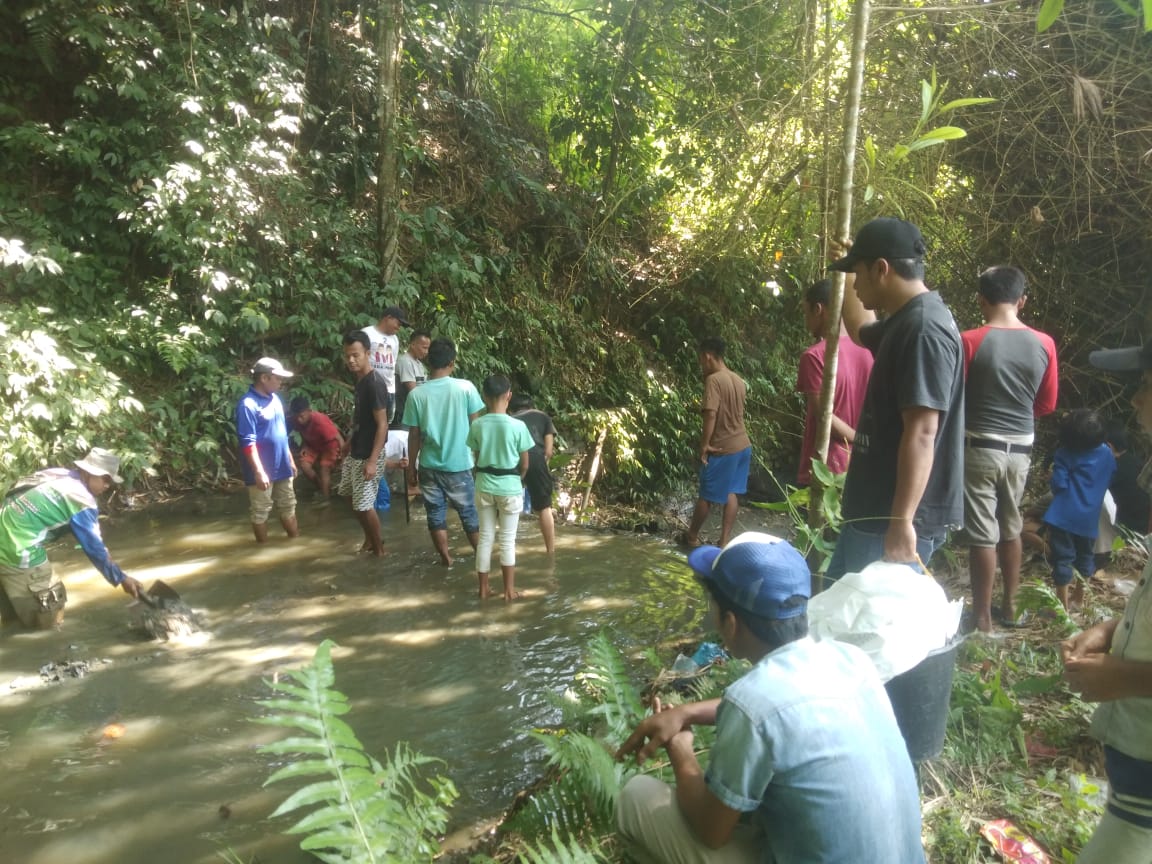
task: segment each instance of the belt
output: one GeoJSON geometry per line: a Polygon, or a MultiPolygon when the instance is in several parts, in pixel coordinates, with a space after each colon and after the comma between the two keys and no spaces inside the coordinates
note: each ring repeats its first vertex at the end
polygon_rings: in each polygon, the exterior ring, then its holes
{"type": "Polygon", "coordinates": [[[489,466],[478,466],[476,470],[479,472],[494,476],[519,476],[520,472],[519,468],[500,468],[489,466]]]}
{"type": "Polygon", "coordinates": [[[1030,454],[1033,448],[1033,444],[1023,444],[1013,443],[992,439],[971,438],[967,440],[967,446],[974,448],[995,450],[1009,454],[1030,454]]]}

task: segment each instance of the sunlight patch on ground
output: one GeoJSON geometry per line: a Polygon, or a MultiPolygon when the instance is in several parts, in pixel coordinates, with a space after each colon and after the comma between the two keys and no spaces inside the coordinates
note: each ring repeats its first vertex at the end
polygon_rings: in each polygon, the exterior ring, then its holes
{"type": "Polygon", "coordinates": [[[436,644],[446,639],[460,639],[480,637],[487,638],[510,637],[520,630],[520,623],[513,621],[501,623],[488,622],[481,626],[465,627],[454,626],[450,627],[416,629],[401,633],[381,634],[381,639],[386,642],[398,645],[413,646],[423,646],[436,644]]]}
{"type": "Polygon", "coordinates": [[[429,707],[450,705],[459,700],[467,698],[477,690],[476,685],[459,684],[440,686],[420,691],[416,695],[410,694],[409,699],[412,703],[425,707],[429,707]]]}

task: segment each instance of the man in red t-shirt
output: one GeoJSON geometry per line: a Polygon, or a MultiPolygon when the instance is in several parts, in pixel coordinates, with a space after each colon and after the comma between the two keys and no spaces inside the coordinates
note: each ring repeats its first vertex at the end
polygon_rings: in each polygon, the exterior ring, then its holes
{"type": "Polygon", "coordinates": [[[964,535],[969,545],[969,562],[975,628],[987,633],[992,627],[991,602],[998,560],[1005,588],[998,618],[1004,626],[1014,626],[1016,618],[1015,599],[1020,577],[1022,550],[1020,535],[1023,523],[1019,509],[1028,474],[1034,434],[1034,419],[1055,410],[1058,384],[1056,349],[1051,336],[1023,325],[1018,316],[1026,301],[1027,282],[1024,273],[1014,267],[997,265],[979,275],[978,300],[986,325],[962,333],[965,376],[965,424],[964,535]]]}
{"type": "Polygon", "coordinates": [[[307,397],[299,396],[292,399],[290,406],[292,427],[301,434],[304,445],[300,453],[299,466],[302,471],[319,489],[322,500],[326,502],[330,496],[331,470],[338,463],[343,442],[342,436],[331,419],[324,413],[312,410],[307,397]]]}
{"type": "MultiPolygon", "coordinates": [[[[811,481],[811,462],[816,453],[815,438],[819,415],[819,400],[822,384],[832,285],[831,279],[823,279],[811,285],[806,291],[803,302],[805,328],[818,341],[803,353],[799,362],[796,390],[806,398],[806,413],[801,455],[797,474],[799,486],[807,486],[811,481]]],[[[831,432],[827,463],[833,473],[840,474],[847,470],[855,432],[873,364],[873,354],[848,338],[846,329],[841,323],[831,432]]]]}

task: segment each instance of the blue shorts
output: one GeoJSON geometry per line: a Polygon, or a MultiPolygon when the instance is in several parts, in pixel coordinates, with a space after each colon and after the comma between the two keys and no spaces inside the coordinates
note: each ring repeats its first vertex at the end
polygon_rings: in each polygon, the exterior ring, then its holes
{"type": "Polygon", "coordinates": [[[729,454],[711,454],[706,464],[702,466],[700,474],[699,498],[705,501],[722,504],[726,502],[730,494],[743,495],[747,490],[747,481],[750,468],[751,446],[740,451],[729,454]]]}
{"type": "Polygon", "coordinates": [[[449,505],[456,510],[466,533],[473,534],[479,532],[479,520],[475,502],[475,490],[473,476],[470,471],[448,472],[424,468],[419,468],[420,488],[423,496],[429,531],[447,530],[447,510],[449,505]]]}

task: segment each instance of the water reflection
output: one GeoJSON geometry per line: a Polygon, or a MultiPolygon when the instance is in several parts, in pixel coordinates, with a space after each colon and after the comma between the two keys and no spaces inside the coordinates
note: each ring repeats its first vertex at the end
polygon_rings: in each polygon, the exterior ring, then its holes
{"type": "MultiPolygon", "coordinates": [[[[170,584],[203,616],[211,637],[202,645],[172,648],[133,640],[127,633],[124,595],[109,589],[76,549],[55,550],[54,562],[69,587],[70,603],[63,631],[30,634],[4,630],[0,643],[0,860],[18,862],[215,862],[221,846],[264,861],[309,861],[267,816],[291,788],[261,789],[273,763],[254,749],[283,733],[250,721],[268,692],[264,680],[307,661],[322,638],[334,639],[337,685],[353,702],[349,720],[370,752],[381,753],[400,740],[441,759],[462,793],[453,818],[458,825],[498,812],[539,769],[539,755],[521,731],[557,720],[555,701],[578,669],[583,642],[600,627],[614,628],[627,648],[682,635],[700,613],[699,595],[680,556],[658,540],[561,530],[555,563],[546,558],[534,521],[521,524],[517,583],[527,596],[515,605],[477,601],[466,545],[456,544],[459,561],[450,571],[438,566],[418,507],[407,525],[402,512],[390,514],[384,526],[390,554],[382,563],[355,555],[361,532],[342,507],[301,511],[302,539],[292,543],[275,539],[262,549],[251,542],[243,495],[217,498],[195,509],[160,509],[110,519],[104,529],[110,547],[126,570],[146,584],[159,577],[170,584]],[[42,687],[25,686],[48,661],[106,658],[85,678],[42,687]],[[108,724],[123,724],[122,738],[106,737],[108,724]]],[[[463,540],[454,524],[449,537],[463,540]]]]}

